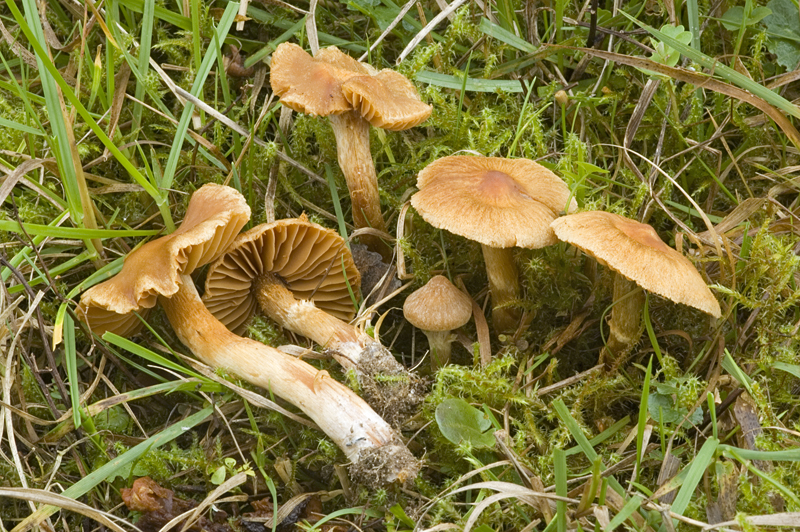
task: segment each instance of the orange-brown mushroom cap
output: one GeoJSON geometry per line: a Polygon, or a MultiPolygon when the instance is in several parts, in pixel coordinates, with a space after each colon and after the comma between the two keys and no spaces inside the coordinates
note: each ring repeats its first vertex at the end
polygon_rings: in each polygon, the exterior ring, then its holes
{"type": "Polygon", "coordinates": [[[214,184],[206,184],[192,195],[184,220],[175,232],[147,243],[127,256],[121,271],[114,277],[87,290],[82,296],[78,311],[79,316],[98,334],[109,331],[122,335],[132,334],[141,323],[132,312],[152,308],[156,303],[159,295],[170,296],[178,292],[181,274],[189,274],[197,268],[214,260],[224,252],[250,218],[250,209],[242,195],[233,188],[214,184]]]}
{"type": "Polygon", "coordinates": [[[721,317],[721,310],[718,302],[692,263],[680,253],[663,242],[651,226],[611,213],[600,211],[590,211],[557,218],[551,225],[559,239],[574,245],[615,271],[649,291],[676,302],[696,308],[717,318],[721,317]]]}
{"type": "Polygon", "coordinates": [[[412,128],[425,121],[431,114],[433,108],[421,101],[415,88],[406,77],[389,69],[385,69],[373,76],[358,76],[350,78],[342,84],[343,94],[354,109],[359,111],[364,118],[373,126],[392,131],[399,131],[412,128]]]}
{"type": "Polygon", "coordinates": [[[310,222],[303,216],[296,219],[288,219],[260,225],[239,236],[229,251],[211,266],[207,275],[204,302],[213,315],[234,332],[241,332],[258,304],[252,286],[255,279],[266,273],[274,274],[282,280],[297,299],[311,300],[319,308],[340,319],[351,320],[356,312],[349,291],[359,294],[360,275],[342,238],[335,232],[310,222]]]}
{"type": "Polygon", "coordinates": [[[431,112],[431,107],[421,102],[418,93],[409,80],[400,74],[390,70],[377,71],[373,68],[352,58],[335,47],[324,48],[314,58],[296,44],[282,42],[272,55],[270,80],[273,90],[280,98],[281,102],[296,111],[312,115],[325,116],[356,110],[374,126],[394,131],[407,129],[415,126],[427,119],[431,112]]]}
{"type": "Polygon", "coordinates": [[[270,68],[270,81],[273,91],[280,97],[280,101],[295,111],[311,115],[326,116],[352,110],[352,106],[344,96],[341,86],[346,79],[353,76],[369,74],[369,70],[353,59],[333,47],[321,51],[318,57],[314,58],[299,46],[292,43],[282,43],[276,49],[272,56],[270,68]]]}
{"type": "Polygon", "coordinates": [[[437,227],[495,248],[521,247],[538,248],[553,244],[558,240],[549,225],[561,211],[573,212],[578,207],[565,182],[548,169],[531,160],[465,156],[448,156],[433,162],[419,173],[417,183],[419,191],[411,197],[411,204],[427,222],[437,227]]]}
{"type": "Polygon", "coordinates": [[[404,304],[403,311],[405,317],[409,323],[422,330],[439,332],[452,330],[467,324],[472,314],[472,304],[471,299],[457,288],[445,276],[437,275],[422,287],[409,295],[404,304]]]}

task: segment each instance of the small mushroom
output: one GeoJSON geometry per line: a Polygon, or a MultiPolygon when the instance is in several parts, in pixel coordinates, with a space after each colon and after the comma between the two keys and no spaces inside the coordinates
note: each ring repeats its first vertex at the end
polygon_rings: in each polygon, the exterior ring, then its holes
{"type": "Polygon", "coordinates": [[[77,314],[96,331],[128,331],[131,321],[123,316],[112,320],[114,314],[125,314],[143,308],[151,308],[159,301],[178,337],[199,359],[213,367],[226,369],[251,383],[269,390],[305,412],[344,452],[353,464],[351,471],[374,486],[408,479],[415,476],[419,465],[390,426],[350,389],[304,362],[258,342],[240,337],[227,330],[204,306],[189,275],[194,269],[215,259],[226,249],[249,218],[250,210],[240,193],[228,187],[205,185],[192,196],[183,224],[176,232],[146,244],[129,255],[118,276],[93,287],[83,294],[77,314]]]}
{"type": "Polygon", "coordinates": [[[490,157],[449,156],[434,161],[419,173],[417,181],[418,192],[411,197],[411,204],[429,224],[481,243],[493,302],[492,318],[496,330],[506,332],[516,328],[519,317],[515,310],[502,307],[520,297],[519,275],[513,257],[512,248],[516,246],[533,249],[554,244],[557,240],[549,224],[563,211],[572,212],[578,207],[566,184],[551,171],[531,160],[490,157]]]}
{"type": "Polygon", "coordinates": [[[616,272],[609,338],[606,346],[601,353],[600,360],[608,367],[621,363],[641,336],[644,295],[639,287],[676,302],[696,308],[716,318],[722,316],[719,304],[692,263],[677,251],[665,244],[651,226],[616,214],[600,211],[589,211],[570,215],[556,219],[551,226],[560,240],[570,243],[593,257],[599,262],[616,272]]]}
{"type": "MultiPolygon", "coordinates": [[[[351,197],[354,222],[357,228],[371,227],[386,232],[386,225],[381,212],[376,171],[370,150],[369,125],[393,131],[405,130],[422,123],[431,114],[431,107],[421,102],[414,86],[401,74],[388,70],[377,71],[369,65],[361,63],[333,47],[320,50],[316,57],[312,57],[300,47],[291,43],[281,43],[272,55],[270,78],[272,88],[283,104],[298,112],[329,117],[337,144],[338,161],[346,180],[351,197]]],[[[362,239],[374,251],[380,252],[385,259],[391,258],[391,250],[376,237],[366,234],[362,239]]]]}
{"type": "Polygon", "coordinates": [[[434,371],[446,365],[450,361],[451,344],[454,339],[451,331],[465,325],[470,319],[472,312],[472,304],[471,299],[457,288],[445,276],[437,275],[422,287],[409,295],[404,304],[403,311],[405,317],[409,323],[423,331],[428,338],[431,352],[431,367],[434,371]]]}
{"type": "Polygon", "coordinates": [[[346,369],[355,370],[370,403],[383,412],[391,402],[391,411],[399,414],[407,411],[420,401],[414,391],[417,380],[397,361],[389,351],[360,329],[343,320],[351,320],[355,313],[353,297],[359,294],[360,277],[347,246],[340,235],[302,217],[260,225],[239,236],[226,253],[210,266],[206,279],[204,302],[211,312],[231,330],[240,332],[257,307],[284,328],[308,338],[330,350],[334,358],[346,369]],[[383,385],[376,382],[378,375],[401,377],[383,385]]]}

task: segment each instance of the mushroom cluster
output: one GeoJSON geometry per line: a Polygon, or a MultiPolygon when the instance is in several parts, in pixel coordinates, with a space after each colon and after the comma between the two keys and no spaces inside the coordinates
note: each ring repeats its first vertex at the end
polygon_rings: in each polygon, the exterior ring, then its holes
{"type": "MultiPolygon", "coordinates": [[[[340,447],[351,462],[354,475],[373,486],[412,479],[421,467],[393,427],[421,401],[420,380],[361,326],[354,325],[361,276],[342,236],[301,216],[261,225],[239,234],[250,218],[250,209],[241,194],[229,187],[207,184],[193,194],[183,222],[175,232],[145,244],[128,255],[119,274],[83,293],[77,315],[96,333],[134,334],[158,302],[179,339],[200,360],[266,389],[301,410],[340,447]],[[282,327],[323,347],[346,370],[356,372],[365,400],[325,372],[272,347],[240,336],[251,316],[259,310],[282,327]],[[205,290],[201,300],[191,275],[206,264],[205,290]]],[[[577,212],[578,206],[568,185],[553,172],[533,160],[459,155],[438,158],[420,172],[410,204],[428,224],[481,244],[488,282],[494,333],[521,331],[520,303],[524,298],[513,248],[537,249],[563,241],[573,245],[616,272],[609,339],[599,355],[608,368],[621,363],[641,336],[643,289],[720,318],[721,307],[694,266],[680,253],[666,245],[651,226],[606,212],[577,212]]],[[[420,124],[432,113],[408,79],[390,70],[378,71],[331,46],[312,57],[296,44],[280,44],[271,60],[271,86],[284,105],[301,113],[329,117],[337,144],[338,160],[350,191],[354,225],[386,233],[375,168],[369,148],[369,125],[397,132],[420,124]]],[[[402,310],[407,321],[428,335],[431,373],[450,363],[454,331],[466,325],[473,314],[488,331],[479,305],[443,275],[433,275],[427,284],[407,297],[402,310]]],[[[374,233],[362,232],[364,242],[388,260],[392,249],[374,233]]]]}

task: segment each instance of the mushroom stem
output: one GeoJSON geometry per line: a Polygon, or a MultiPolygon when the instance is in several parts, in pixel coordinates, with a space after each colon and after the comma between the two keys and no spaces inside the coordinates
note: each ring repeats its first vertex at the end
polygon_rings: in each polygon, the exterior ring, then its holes
{"type": "Polygon", "coordinates": [[[253,289],[262,311],[284,328],[308,338],[321,345],[332,349],[334,358],[347,370],[358,367],[364,347],[373,340],[353,326],[329,314],[315,306],[312,301],[298,301],[281,280],[271,273],[260,274],[254,281],[253,289]]]}
{"type": "Polygon", "coordinates": [[[519,274],[513,258],[512,248],[496,248],[481,243],[492,299],[492,321],[497,332],[510,332],[515,330],[520,319],[520,315],[516,308],[496,308],[519,298],[520,291],[519,274]]]}
{"type": "MultiPolygon", "coordinates": [[[[370,150],[369,123],[358,111],[348,111],[343,113],[329,116],[336,141],[338,161],[346,180],[351,197],[353,218],[356,229],[369,227],[386,232],[386,225],[381,210],[376,171],[370,150]]],[[[391,260],[391,248],[375,235],[363,235],[359,238],[370,250],[380,253],[385,261],[391,260]]]]}
{"type": "Polygon", "coordinates": [[[451,344],[454,338],[450,331],[433,331],[423,330],[429,341],[431,361],[431,368],[434,372],[449,363],[451,354],[451,344]]]}
{"type": "Polygon", "coordinates": [[[601,352],[600,361],[609,369],[622,363],[642,334],[642,314],[645,298],[644,291],[634,282],[617,273],[614,282],[613,306],[609,325],[610,331],[607,344],[601,352]]]}
{"type": "Polygon", "coordinates": [[[344,452],[353,463],[351,472],[374,485],[381,485],[398,481],[403,482],[415,476],[420,465],[403,444],[394,430],[359,397],[349,389],[323,372],[304,362],[258,342],[240,337],[231,332],[208,311],[198,295],[191,278],[183,274],[179,291],[170,298],[161,297],[160,301],[173,328],[180,339],[200,360],[214,367],[226,369],[253,384],[269,390],[306,413],[344,452]]]}

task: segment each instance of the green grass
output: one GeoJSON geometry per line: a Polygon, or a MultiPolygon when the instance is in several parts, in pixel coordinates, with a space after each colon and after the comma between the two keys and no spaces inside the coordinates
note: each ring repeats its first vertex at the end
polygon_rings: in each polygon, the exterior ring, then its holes
{"type": "MultiPolygon", "coordinates": [[[[246,473],[216,506],[233,516],[252,511],[251,501],[271,497],[287,514],[298,493],[321,492],[323,521],[304,525],[308,531],[351,520],[363,529],[402,531],[452,525],[479,531],[556,530],[699,530],[722,499],[733,501],[720,518],[754,526],[800,511],[800,446],[800,382],[798,190],[797,80],[768,89],[785,71],[775,54],[797,53],[797,39],[777,41],[767,19],[729,31],[719,22],[727,7],[696,0],[674,4],[674,17],[692,34],[686,45],[669,34],[670,13],[664,3],[598,4],[600,45],[585,50],[590,17],[582,2],[558,0],[545,10],[522,0],[490,1],[486,12],[470,1],[435,27],[398,65],[397,58],[441,9],[436,1],[424,0],[409,10],[367,57],[373,68],[393,68],[409,77],[433,112],[428,122],[404,132],[373,132],[372,145],[384,214],[393,234],[398,214],[414,191],[417,173],[437,158],[463,151],[535,159],[564,178],[582,210],[602,209],[645,221],[670,245],[678,244],[708,282],[724,309],[719,322],[649,293],[643,316],[643,336],[617,373],[594,371],[569,379],[595,366],[609,329],[604,315],[612,300],[614,273],[563,242],[540,250],[514,250],[524,294],[514,303],[526,318],[518,330],[500,336],[492,327],[486,277],[478,244],[429,225],[410,208],[400,246],[415,289],[439,272],[462,282],[489,319],[493,362],[480,367],[474,321],[460,330],[450,364],[432,377],[422,403],[398,430],[425,465],[414,483],[372,490],[348,482],[344,454],[279,398],[241,383],[234,374],[203,372],[187,363],[186,350],[157,308],[137,337],[90,337],[75,312],[81,292],[119,272],[126,253],[180,226],[190,194],[206,183],[228,183],[244,193],[253,211],[250,226],[263,222],[268,176],[278,181],[273,207],[277,220],[302,214],[346,236],[353,234],[351,207],[328,120],[294,113],[287,128],[278,97],[268,101],[270,55],[282,41],[309,47],[305,15],[272,3],[249,4],[243,31],[236,29],[238,3],[218,0],[94,2],[85,14],[73,2],[13,0],[0,4],[0,20],[21,49],[0,39],[0,301],[0,488],[24,488],[38,501],[49,491],[81,502],[55,516],[55,505],[33,509],[18,490],[0,498],[0,530],[18,530],[49,517],[55,528],[81,529],[84,507],[112,513],[124,529],[140,517],[123,506],[120,491],[145,474],[185,499],[201,501],[224,480],[246,473]],[[496,449],[453,444],[438,431],[434,414],[439,403],[454,397],[466,400],[508,435],[496,449]],[[236,79],[222,66],[232,44],[240,48],[254,76],[236,79]],[[653,49],[680,54],[675,64],[659,64],[653,49]],[[651,74],[659,80],[651,101],[640,98],[651,74]]],[[[404,7],[391,0],[318,1],[315,20],[320,46],[337,45],[355,58],[369,50],[404,7]]],[[[382,307],[366,328],[380,322],[380,338],[403,364],[421,360],[428,347],[424,336],[401,317],[407,289],[382,307]]],[[[309,344],[259,317],[249,335],[276,344],[309,344]]],[[[351,382],[331,359],[309,361],[341,382],[351,382]]],[[[746,14],[768,2],[741,0],[746,14]]]]}

